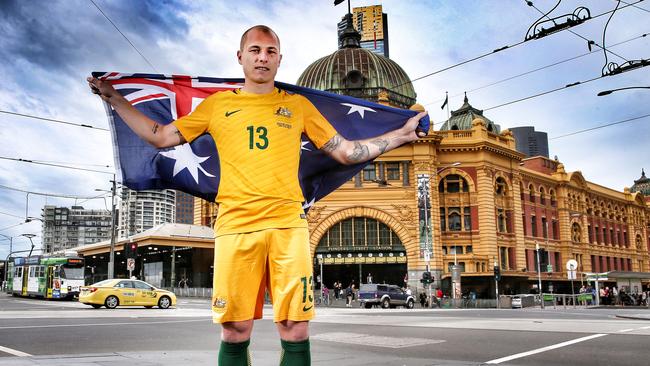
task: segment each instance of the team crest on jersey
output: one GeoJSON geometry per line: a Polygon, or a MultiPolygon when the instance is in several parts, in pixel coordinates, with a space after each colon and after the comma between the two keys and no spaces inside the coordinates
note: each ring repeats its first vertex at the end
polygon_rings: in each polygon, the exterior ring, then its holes
{"type": "Polygon", "coordinates": [[[219,311],[216,309],[224,309],[226,306],[227,302],[224,298],[220,297],[215,297],[213,302],[212,306],[215,311],[219,311]]]}
{"type": "Polygon", "coordinates": [[[285,117],[290,118],[292,117],[292,113],[288,108],[284,107],[279,107],[275,114],[276,115],[285,117]]]}

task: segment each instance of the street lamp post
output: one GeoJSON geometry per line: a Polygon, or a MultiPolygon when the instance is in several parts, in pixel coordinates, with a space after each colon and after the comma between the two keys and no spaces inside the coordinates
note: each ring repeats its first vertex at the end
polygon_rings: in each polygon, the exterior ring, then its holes
{"type": "Polygon", "coordinates": [[[542,287],[541,274],[540,261],[539,248],[540,250],[539,245],[537,241],[535,241],[536,253],[537,262],[538,282],[538,286],[540,297],[541,309],[544,309],[544,303],[542,287]]]}
{"type": "Polygon", "coordinates": [[[597,96],[603,96],[608,95],[614,92],[623,90],[636,89],[650,89],[650,86],[635,86],[631,87],[626,87],[615,89],[608,90],[602,91],[597,94],[597,96]]]}
{"type": "MultiPolygon", "coordinates": [[[[113,174],[113,180],[111,180],[112,186],[111,191],[111,237],[109,257],[108,271],[108,278],[110,279],[114,278],[115,240],[115,208],[116,185],[115,174],[113,174]]],[[[95,191],[105,191],[100,189],[95,189],[95,191]]]]}

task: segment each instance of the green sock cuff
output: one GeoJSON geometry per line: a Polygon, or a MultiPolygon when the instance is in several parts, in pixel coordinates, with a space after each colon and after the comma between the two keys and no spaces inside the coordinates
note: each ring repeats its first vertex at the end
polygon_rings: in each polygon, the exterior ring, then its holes
{"type": "Polygon", "coordinates": [[[286,351],[287,352],[296,353],[309,352],[310,350],[310,343],[309,339],[308,339],[301,341],[295,342],[283,340],[281,338],[281,343],[282,349],[286,351]]]}
{"type": "Polygon", "coordinates": [[[250,339],[245,341],[236,343],[232,343],[224,341],[221,341],[221,346],[220,350],[222,349],[224,352],[232,354],[233,353],[240,353],[245,351],[248,347],[250,343],[250,339]]]}

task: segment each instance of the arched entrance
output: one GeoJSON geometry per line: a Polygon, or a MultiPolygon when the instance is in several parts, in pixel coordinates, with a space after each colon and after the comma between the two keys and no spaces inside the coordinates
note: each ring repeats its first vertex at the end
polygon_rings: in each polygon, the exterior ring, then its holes
{"type": "Polygon", "coordinates": [[[385,283],[403,286],[405,276],[407,272],[407,262],[406,249],[397,234],[386,224],[376,219],[362,216],[356,216],[347,218],[334,224],[322,236],[315,250],[315,274],[319,276],[322,265],[323,283],[331,289],[335,281],[341,282],[344,288],[354,281],[356,288],[361,283],[368,283],[368,276],[371,275],[373,283],[385,283]]]}

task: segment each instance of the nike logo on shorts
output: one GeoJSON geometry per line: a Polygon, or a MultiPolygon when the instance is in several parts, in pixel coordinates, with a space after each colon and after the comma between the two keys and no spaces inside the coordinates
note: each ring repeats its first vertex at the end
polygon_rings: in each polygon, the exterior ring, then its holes
{"type": "Polygon", "coordinates": [[[233,114],[238,112],[242,110],[240,109],[232,111],[226,111],[225,113],[225,117],[228,117],[233,114]]]}
{"type": "Polygon", "coordinates": [[[304,306],[303,307],[303,312],[306,312],[310,310],[313,306],[313,305],[308,307],[304,306]]]}

